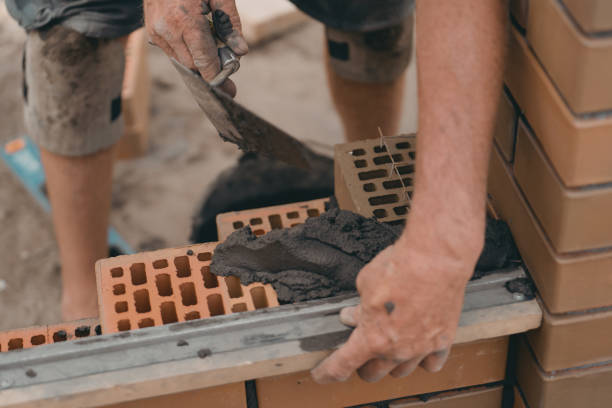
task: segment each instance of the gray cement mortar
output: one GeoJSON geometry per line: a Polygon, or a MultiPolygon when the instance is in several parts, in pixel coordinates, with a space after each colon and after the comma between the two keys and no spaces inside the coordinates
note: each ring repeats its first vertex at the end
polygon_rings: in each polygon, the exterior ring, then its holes
{"type": "MultiPolygon", "coordinates": [[[[309,219],[302,225],[288,229],[272,231],[261,237],[256,237],[248,226],[235,232],[215,250],[211,265],[211,273],[222,276],[237,276],[246,285],[256,282],[271,283],[277,293],[280,304],[291,303],[356,292],[355,279],[361,269],[385,248],[393,244],[401,234],[403,227],[384,224],[348,211],[332,208],[319,217],[309,219]]],[[[485,247],[476,267],[474,278],[479,278],[508,264],[515,258],[514,244],[505,223],[488,219],[486,234],[485,247]]]]}

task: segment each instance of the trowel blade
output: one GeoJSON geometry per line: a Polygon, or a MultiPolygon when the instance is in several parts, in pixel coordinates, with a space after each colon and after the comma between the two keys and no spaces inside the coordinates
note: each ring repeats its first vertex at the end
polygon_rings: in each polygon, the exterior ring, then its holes
{"type": "Polygon", "coordinates": [[[221,138],[237,145],[242,151],[259,153],[265,156],[277,159],[301,168],[310,169],[312,164],[321,159],[319,155],[299,141],[242,106],[223,92],[211,86],[198,75],[172,58],[172,62],[200,107],[218,131],[221,138]]]}

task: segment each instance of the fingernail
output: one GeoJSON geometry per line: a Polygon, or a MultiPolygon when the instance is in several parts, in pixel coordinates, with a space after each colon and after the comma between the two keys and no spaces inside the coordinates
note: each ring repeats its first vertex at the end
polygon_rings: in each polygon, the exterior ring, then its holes
{"type": "Polygon", "coordinates": [[[347,308],[345,308],[341,310],[340,315],[340,321],[344,324],[348,326],[353,326],[353,327],[357,325],[357,323],[354,318],[354,314],[351,309],[347,308]]]}
{"type": "Polygon", "coordinates": [[[234,33],[227,38],[227,45],[238,55],[243,55],[247,54],[249,50],[248,45],[245,39],[238,33],[234,33]]]}

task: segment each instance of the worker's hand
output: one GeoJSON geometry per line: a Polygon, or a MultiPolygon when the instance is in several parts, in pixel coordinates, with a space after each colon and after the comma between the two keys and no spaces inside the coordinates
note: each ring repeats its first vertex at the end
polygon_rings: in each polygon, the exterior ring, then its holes
{"type": "Polygon", "coordinates": [[[483,244],[484,228],[482,233],[467,234],[450,225],[435,227],[436,220],[420,223],[409,223],[404,234],[396,244],[383,251],[359,273],[356,284],[361,297],[361,305],[342,310],[340,318],[344,324],[356,327],[346,344],[341,347],[312,371],[313,379],[320,384],[347,380],[356,370],[362,379],[372,382],[377,381],[390,374],[394,377],[403,377],[414,371],[419,365],[431,372],[439,371],[445,363],[455,336],[463,301],[465,287],[472,274],[483,244]]]}
{"type": "MultiPolygon", "coordinates": [[[[163,49],[167,55],[175,59],[190,69],[198,71],[205,80],[210,82],[221,70],[216,42],[205,14],[212,11],[216,29],[224,42],[239,56],[246,54],[248,50],[248,46],[241,33],[241,24],[234,0],[144,0],[145,22],[150,39],[153,43],[163,49]]],[[[227,80],[223,87],[226,92],[235,95],[236,89],[231,80],[227,80]]]]}

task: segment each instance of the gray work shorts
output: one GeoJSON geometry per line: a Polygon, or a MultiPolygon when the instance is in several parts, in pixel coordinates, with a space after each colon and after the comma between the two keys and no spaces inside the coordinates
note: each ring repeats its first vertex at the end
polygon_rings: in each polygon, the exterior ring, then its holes
{"type": "Polygon", "coordinates": [[[342,78],[363,83],[386,83],[394,81],[404,73],[411,60],[412,50],[412,38],[414,18],[414,0],[290,0],[300,9],[321,22],[326,26],[327,44],[331,67],[342,78]]]}
{"type": "Polygon", "coordinates": [[[123,45],[117,40],[92,38],[60,25],[56,25],[50,28],[28,32],[24,56],[24,75],[23,92],[25,103],[24,111],[26,126],[30,136],[44,149],[56,154],[70,156],[82,156],[95,153],[110,147],[118,141],[123,131],[123,123],[121,115],[121,93],[125,60],[123,45]]]}

